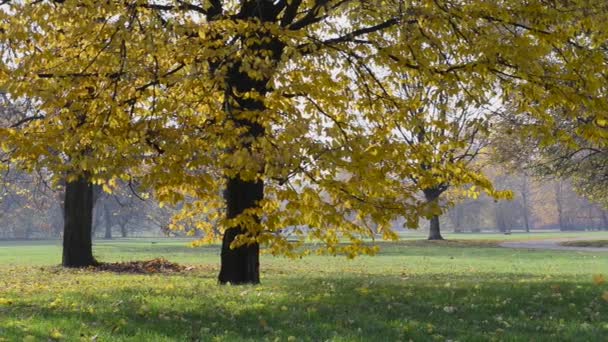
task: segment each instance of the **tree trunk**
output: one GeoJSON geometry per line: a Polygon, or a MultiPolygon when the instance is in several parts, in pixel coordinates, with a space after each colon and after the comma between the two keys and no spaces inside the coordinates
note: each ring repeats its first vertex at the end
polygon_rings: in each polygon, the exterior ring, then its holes
{"type": "Polygon", "coordinates": [[[127,227],[126,229],[126,224],[121,224],[120,226],[121,236],[122,238],[126,238],[128,236],[127,227]]]}
{"type": "MultiPolygon", "coordinates": [[[[257,243],[231,248],[232,243],[239,235],[249,233],[244,226],[236,226],[226,230],[222,239],[221,266],[218,278],[220,284],[259,284],[259,247],[257,243]]],[[[254,89],[261,94],[266,94],[266,82],[253,80],[235,68],[230,75],[230,84],[234,84],[236,93],[230,94],[235,103],[227,102],[226,106],[228,113],[238,126],[247,128],[240,146],[235,146],[233,150],[244,149],[251,153],[252,142],[264,135],[264,127],[250,118],[239,117],[239,111],[245,111],[262,113],[265,107],[263,103],[258,100],[241,98],[239,94],[254,89]]],[[[249,208],[254,208],[264,195],[264,185],[262,180],[242,180],[239,173],[235,176],[228,177],[224,197],[226,202],[228,219],[235,218],[249,208]]],[[[260,164],[260,173],[264,169],[260,164]]],[[[260,223],[260,218],[256,217],[257,222],[260,223]]]]}
{"type": "Polygon", "coordinates": [[[105,230],[104,239],[112,239],[112,215],[107,204],[108,203],[104,204],[104,212],[105,230]]]}
{"type": "MultiPolygon", "coordinates": [[[[526,207],[524,207],[524,216],[523,214],[524,222],[524,227],[526,232],[528,233],[530,232],[529,217],[528,212],[528,208],[526,207]]],[[[526,206],[527,205],[524,199],[524,206],[526,206]]]]}
{"type": "MultiPolygon", "coordinates": [[[[428,240],[443,240],[445,239],[441,236],[440,229],[439,215],[433,215],[429,220],[430,223],[428,240]]],[[[431,204],[433,203],[437,203],[442,192],[439,188],[431,188],[423,190],[427,203],[431,204]]]]}
{"type": "MultiPolygon", "coordinates": [[[[234,284],[259,284],[259,247],[258,243],[231,248],[231,244],[239,235],[248,233],[247,228],[240,226],[236,226],[226,230],[222,240],[221,267],[218,279],[221,284],[229,283],[234,284]]],[[[262,113],[265,107],[261,101],[249,98],[243,98],[238,95],[254,89],[263,95],[267,92],[266,87],[266,81],[254,80],[236,68],[229,74],[230,82],[236,91],[231,93],[225,108],[236,124],[241,127],[247,128],[240,146],[235,146],[233,150],[244,149],[251,153],[252,142],[264,135],[264,128],[251,117],[242,117],[238,115],[243,111],[262,113]]],[[[256,207],[258,201],[262,200],[264,195],[264,185],[262,180],[250,181],[242,180],[239,173],[235,176],[228,177],[224,197],[226,202],[228,219],[235,218],[247,209],[256,207]]],[[[258,172],[262,172],[263,168],[260,164],[258,172]]],[[[260,218],[255,218],[259,223],[260,218]]]]}
{"type": "Polygon", "coordinates": [[[563,210],[563,201],[562,196],[563,192],[562,185],[560,181],[559,181],[555,183],[555,186],[556,206],[558,217],[558,222],[560,230],[561,231],[567,230],[566,229],[566,225],[563,210]]]}
{"type": "MultiPolygon", "coordinates": [[[[246,150],[250,155],[254,154],[252,148],[255,141],[263,137],[265,133],[261,118],[266,108],[263,99],[268,91],[268,83],[283,52],[284,43],[266,31],[262,31],[250,34],[256,37],[256,41],[248,49],[262,61],[268,62],[260,71],[262,77],[254,77],[242,68],[242,61],[239,57],[235,57],[234,64],[226,74],[226,93],[224,109],[228,118],[238,127],[246,129],[238,143],[230,148],[231,152],[246,150]],[[243,95],[253,91],[257,93],[257,97],[243,95]]],[[[218,279],[221,284],[229,283],[234,284],[259,283],[259,245],[255,243],[231,249],[231,244],[239,235],[251,233],[244,226],[236,226],[226,230],[223,235],[221,258],[221,267],[218,279]]],[[[258,201],[262,200],[264,195],[264,184],[262,180],[243,180],[238,169],[236,174],[232,173],[227,177],[226,189],[224,194],[227,208],[227,218],[231,219],[241,214],[247,209],[256,207],[258,201]]],[[[243,9],[241,13],[243,17],[259,20],[261,22],[274,22],[278,13],[274,9],[274,3],[270,1],[258,1],[255,5],[243,9]]],[[[255,164],[257,174],[262,174],[264,169],[263,162],[255,159],[250,162],[255,164]]],[[[260,224],[260,217],[255,218],[260,224]]],[[[264,156],[259,156],[262,161],[264,156]]]]}
{"type": "MultiPolygon", "coordinates": [[[[221,268],[219,276],[219,282],[223,284],[229,283],[234,284],[241,284],[250,283],[255,284],[259,283],[259,246],[257,243],[246,245],[231,249],[230,246],[237,236],[247,232],[243,227],[234,227],[226,230],[223,237],[221,255],[221,268]]],[[[242,213],[245,209],[254,207],[258,201],[263,198],[263,182],[249,182],[234,178],[229,179],[225,193],[225,198],[227,205],[227,216],[229,219],[237,216],[242,213]]]]}
{"type": "Polygon", "coordinates": [[[93,198],[92,185],[84,175],[78,179],[70,182],[66,182],[64,204],[64,225],[62,265],[65,267],[85,267],[97,264],[92,253],[92,241],[91,234],[92,228],[93,198]]]}
{"type": "Polygon", "coordinates": [[[428,240],[444,240],[440,232],[440,226],[439,217],[440,216],[436,215],[429,220],[430,224],[430,226],[428,240]]]}
{"type": "Polygon", "coordinates": [[[504,233],[507,231],[506,226],[504,209],[501,203],[496,203],[494,207],[494,212],[496,227],[498,231],[504,233]]]}
{"type": "Polygon", "coordinates": [[[601,214],[603,226],[601,229],[606,230],[608,230],[608,215],[606,211],[602,210],[601,209],[601,214]]]}
{"type": "Polygon", "coordinates": [[[529,220],[530,212],[528,196],[529,188],[528,180],[527,175],[523,174],[522,185],[522,197],[523,215],[525,231],[528,233],[530,232],[530,224],[529,220]]]}
{"type": "Polygon", "coordinates": [[[456,233],[460,233],[464,230],[462,230],[463,209],[463,204],[459,205],[457,205],[454,209],[454,232],[456,233]]]}

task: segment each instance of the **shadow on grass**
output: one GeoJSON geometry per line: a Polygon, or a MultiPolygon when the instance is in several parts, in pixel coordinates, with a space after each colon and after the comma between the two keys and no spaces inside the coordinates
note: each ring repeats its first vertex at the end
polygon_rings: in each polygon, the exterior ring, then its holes
{"type": "Polygon", "coordinates": [[[568,241],[560,243],[560,245],[570,247],[591,247],[600,248],[604,247],[608,248],[608,240],[585,240],[581,241],[568,241]]]}
{"type": "Polygon", "coordinates": [[[67,302],[54,307],[36,300],[22,301],[0,308],[0,315],[11,318],[5,323],[0,322],[0,336],[5,335],[11,340],[20,340],[30,335],[46,341],[49,337],[49,328],[58,327],[67,340],[88,339],[98,335],[98,341],[168,341],[247,340],[252,341],[293,339],[315,341],[329,340],[342,341],[453,340],[470,341],[505,340],[522,341],[563,340],[598,341],[608,333],[605,319],[608,315],[608,306],[601,298],[601,289],[591,283],[579,283],[574,281],[538,279],[538,275],[517,275],[516,280],[507,275],[486,279],[478,276],[459,275],[442,282],[441,275],[408,277],[380,276],[292,277],[288,275],[271,277],[263,286],[219,286],[210,281],[196,277],[166,276],[167,283],[179,283],[184,287],[154,287],[161,278],[134,278],[134,284],[114,289],[100,286],[98,291],[82,293],[77,290],[64,291],[62,298],[67,302]]]}

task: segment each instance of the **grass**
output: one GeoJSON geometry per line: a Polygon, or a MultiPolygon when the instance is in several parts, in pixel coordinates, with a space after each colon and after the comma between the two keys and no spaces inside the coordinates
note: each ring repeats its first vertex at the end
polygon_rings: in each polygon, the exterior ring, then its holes
{"type": "MultiPolygon", "coordinates": [[[[61,258],[59,241],[0,243],[0,340],[13,341],[197,341],[466,341],[548,341],[552,340],[599,341],[608,336],[608,286],[598,274],[608,275],[608,252],[536,251],[496,248],[497,241],[514,237],[485,234],[465,237],[455,242],[428,242],[409,238],[397,243],[383,243],[380,255],[349,260],[339,257],[313,256],[298,261],[262,256],[262,284],[258,286],[219,286],[216,281],[219,259],[219,247],[188,248],[183,240],[136,240],[96,241],[95,255],[102,261],[138,260],[164,257],[175,262],[197,265],[195,270],[187,273],[166,275],[133,275],[81,270],[64,270],[56,266],[61,258]]],[[[591,238],[606,238],[599,233],[591,238]]]]}
{"type": "Polygon", "coordinates": [[[569,241],[561,243],[561,245],[565,246],[574,247],[608,247],[608,240],[581,240],[577,241],[569,241]]]}

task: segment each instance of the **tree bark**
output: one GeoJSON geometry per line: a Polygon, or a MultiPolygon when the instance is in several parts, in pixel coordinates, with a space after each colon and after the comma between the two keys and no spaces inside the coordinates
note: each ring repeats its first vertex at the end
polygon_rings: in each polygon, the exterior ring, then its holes
{"type": "MultiPolygon", "coordinates": [[[[259,245],[255,243],[231,249],[230,245],[238,235],[246,233],[245,229],[241,227],[230,228],[224,233],[222,246],[221,257],[222,264],[219,276],[219,282],[223,284],[228,283],[234,284],[259,283],[259,245]]],[[[225,193],[225,197],[227,205],[227,218],[233,218],[237,216],[247,209],[255,206],[257,202],[263,198],[263,181],[249,182],[233,178],[228,181],[227,187],[225,193]]]]}
{"type": "Polygon", "coordinates": [[[70,182],[66,182],[64,204],[64,224],[62,265],[65,267],[85,267],[97,264],[92,253],[92,239],[91,235],[92,229],[93,199],[93,190],[92,185],[86,176],[82,176],[78,179],[70,182]]]}
{"type": "MultiPolygon", "coordinates": [[[[231,244],[239,235],[248,233],[246,227],[239,226],[226,229],[222,240],[221,267],[218,279],[221,284],[255,284],[259,283],[259,247],[258,243],[231,248],[231,244]]],[[[254,80],[236,68],[229,74],[230,82],[236,92],[232,93],[228,101],[232,98],[234,103],[227,102],[226,106],[228,113],[238,126],[248,128],[242,137],[243,141],[241,146],[235,146],[234,150],[245,149],[250,153],[254,140],[264,135],[264,127],[250,118],[243,118],[238,114],[242,111],[256,112],[260,113],[266,108],[260,100],[244,99],[239,94],[254,89],[261,94],[266,94],[266,81],[254,80]]],[[[235,176],[228,177],[224,197],[227,208],[227,218],[231,220],[250,208],[254,208],[264,195],[264,185],[262,180],[254,181],[242,180],[239,173],[235,176]]]]}
{"type": "MultiPolygon", "coordinates": [[[[430,225],[429,230],[428,240],[444,240],[440,232],[440,228],[439,215],[433,215],[429,220],[430,225]]],[[[428,203],[430,204],[438,201],[439,197],[443,191],[437,188],[424,189],[423,192],[428,203]]]]}
{"type": "Polygon", "coordinates": [[[563,201],[562,197],[563,191],[561,181],[560,183],[559,181],[555,183],[555,192],[556,206],[558,217],[558,222],[560,230],[561,231],[565,231],[566,229],[566,225],[563,210],[563,201]]]}
{"type": "Polygon", "coordinates": [[[440,228],[439,217],[438,215],[434,215],[429,221],[430,222],[430,226],[428,240],[444,240],[440,232],[440,228]]]}
{"type": "MultiPolygon", "coordinates": [[[[251,77],[242,67],[242,61],[237,59],[226,75],[226,95],[225,110],[228,118],[237,126],[246,129],[237,145],[231,148],[232,152],[244,149],[253,154],[252,147],[255,141],[265,135],[265,131],[259,120],[266,109],[264,102],[258,98],[242,95],[254,91],[262,98],[267,94],[268,90],[267,86],[273,71],[262,71],[263,77],[251,77]]],[[[249,233],[245,227],[237,226],[226,230],[222,239],[221,267],[218,279],[221,284],[255,284],[259,283],[259,245],[255,243],[238,247],[231,250],[230,246],[239,235],[249,233]]],[[[227,209],[227,218],[231,219],[241,214],[247,209],[256,207],[258,202],[264,198],[264,184],[262,180],[243,180],[242,176],[238,173],[227,177],[227,185],[224,193],[227,209]]],[[[285,44],[267,32],[262,31],[252,34],[259,40],[250,47],[251,53],[264,60],[270,57],[270,64],[265,67],[273,68],[280,59],[285,44]]],[[[242,9],[241,14],[245,17],[254,18],[263,22],[274,22],[279,12],[273,11],[273,2],[267,1],[259,1],[253,6],[242,9]]],[[[256,165],[258,174],[263,173],[263,165],[256,165]]],[[[253,218],[259,222],[260,217],[253,218]]],[[[258,163],[252,159],[251,163],[258,163]]]]}

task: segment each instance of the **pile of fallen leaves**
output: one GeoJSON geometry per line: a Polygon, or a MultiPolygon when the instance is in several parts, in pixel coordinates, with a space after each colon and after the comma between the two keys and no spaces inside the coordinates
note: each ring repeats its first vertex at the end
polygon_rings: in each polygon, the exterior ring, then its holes
{"type": "Polygon", "coordinates": [[[194,267],[188,267],[175,263],[169,261],[163,258],[157,258],[152,260],[142,261],[116,262],[117,263],[100,263],[99,265],[92,267],[93,270],[100,271],[107,271],[119,273],[153,274],[160,273],[174,273],[192,270],[194,267]]]}

